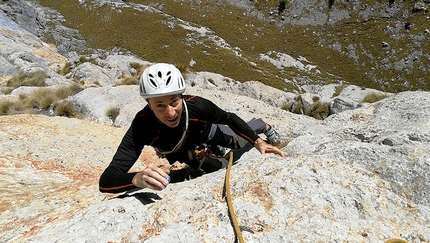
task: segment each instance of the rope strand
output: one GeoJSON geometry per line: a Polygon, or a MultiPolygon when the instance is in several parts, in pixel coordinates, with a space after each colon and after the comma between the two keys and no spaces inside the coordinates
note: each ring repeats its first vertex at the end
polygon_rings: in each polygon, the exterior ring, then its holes
{"type": "Polygon", "coordinates": [[[235,215],[230,192],[230,173],[232,165],[233,159],[233,152],[230,152],[230,157],[229,162],[226,173],[224,189],[225,190],[227,203],[230,216],[236,236],[239,240],[240,243],[244,243],[244,241],[241,230],[237,222],[237,220],[236,215],[235,215]]]}

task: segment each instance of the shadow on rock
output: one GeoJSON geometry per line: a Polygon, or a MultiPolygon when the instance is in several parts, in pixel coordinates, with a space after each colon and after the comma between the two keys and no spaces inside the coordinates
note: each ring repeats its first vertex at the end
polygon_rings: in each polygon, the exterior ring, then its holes
{"type": "MultiPolygon", "coordinates": [[[[160,196],[155,193],[149,192],[139,192],[131,194],[132,193],[128,192],[126,193],[121,195],[113,198],[115,198],[120,199],[130,197],[134,197],[138,200],[143,204],[145,205],[150,204],[162,199],[160,196]]],[[[113,199],[112,197],[111,199],[113,199]]]]}

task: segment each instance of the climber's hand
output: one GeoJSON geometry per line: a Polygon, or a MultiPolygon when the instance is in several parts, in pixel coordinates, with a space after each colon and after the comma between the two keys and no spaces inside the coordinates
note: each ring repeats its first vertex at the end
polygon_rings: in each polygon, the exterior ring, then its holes
{"type": "Polygon", "coordinates": [[[170,182],[166,179],[166,175],[168,175],[170,171],[167,169],[163,169],[153,165],[150,165],[142,171],[137,173],[133,178],[132,180],[132,184],[137,187],[144,188],[148,188],[156,190],[162,190],[166,188],[169,183],[170,182]]]}
{"type": "Polygon", "coordinates": [[[261,154],[270,153],[272,153],[277,154],[284,158],[286,157],[286,153],[275,146],[269,144],[262,139],[260,138],[259,138],[255,141],[254,146],[261,154]]]}

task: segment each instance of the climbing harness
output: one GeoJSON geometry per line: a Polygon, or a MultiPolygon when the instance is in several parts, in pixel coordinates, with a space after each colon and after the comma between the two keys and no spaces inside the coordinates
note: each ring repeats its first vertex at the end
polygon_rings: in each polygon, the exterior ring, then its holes
{"type": "Polygon", "coordinates": [[[233,227],[236,235],[236,239],[238,239],[240,243],[244,243],[244,242],[241,230],[237,222],[237,219],[234,210],[231,197],[230,190],[230,173],[233,162],[233,152],[230,152],[229,155],[230,156],[229,161],[227,168],[225,180],[224,189],[225,194],[231,221],[232,221],[233,227]]]}
{"type": "Polygon", "coordinates": [[[205,161],[206,161],[210,158],[215,159],[222,163],[221,169],[222,168],[226,168],[227,166],[228,161],[227,159],[229,155],[225,152],[225,148],[223,148],[219,146],[214,147],[204,143],[194,148],[196,149],[191,149],[187,151],[189,160],[194,160],[198,162],[197,171],[198,171],[203,174],[205,174],[206,173],[202,170],[202,166],[205,161]]]}

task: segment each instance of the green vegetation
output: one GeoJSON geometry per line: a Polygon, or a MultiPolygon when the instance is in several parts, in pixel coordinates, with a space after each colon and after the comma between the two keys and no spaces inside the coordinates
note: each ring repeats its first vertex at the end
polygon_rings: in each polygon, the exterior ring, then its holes
{"type": "MultiPolygon", "coordinates": [[[[392,92],[421,89],[428,90],[428,82],[423,82],[422,77],[428,76],[428,72],[419,66],[428,66],[430,61],[424,57],[415,62],[413,68],[405,70],[392,68],[384,70],[384,64],[397,62],[399,57],[407,57],[416,50],[430,50],[430,42],[420,42],[420,47],[411,44],[410,34],[421,35],[426,27],[421,21],[426,13],[415,13],[403,21],[409,27],[401,29],[398,35],[404,37],[393,41],[386,26],[394,27],[404,17],[395,15],[392,19],[380,18],[363,19],[361,15],[352,11],[354,2],[348,1],[329,1],[323,11],[328,14],[332,11],[329,7],[350,11],[350,17],[333,25],[305,26],[296,26],[283,23],[278,15],[269,16],[268,10],[278,8],[278,14],[290,8],[294,3],[290,1],[252,1],[253,11],[248,11],[224,2],[203,0],[198,4],[193,1],[176,1],[160,0],[155,3],[151,0],[130,0],[126,1],[156,7],[163,5],[162,11],[164,15],[150,11],[139,12],[131,8],[123,8],[119,11],[108,4],[86,8],[73,0],[56,1],[50,0],[40,0],[40,4],[57,9],[65,18],[65,25],[78,30],[85,38],[89,47],[109,50],[113,48],[118,48],[129,51],[141,58],[153,62],[167,62],[192,71],[206,71],[218,73],[241,82],[253,80],[287,91],[297,90],[303,80],[308,84],[317,84],[333,82],[333,76],[350,84],[392,92]],[[317,66],[317,71],[303,71],[296,68],[278,68],[271,63],[260,59],[260,54],[266,54],[271,51],[288,54],[294,58],[302,56],[317,66]],[[227,43],[229,47],[238,50],[239,55],[228,49],[218,46],[203,34],[185,29],[173,18],[178,18],[197,28],[201,26],[207,27],[207,34],[214,33],[227,43]],[[381,47],[381,41],[390,41],[391,53],[381,47]],[[410,82],[407,87],[399,77],[410,82]],[[189,67],[190,60],[195,60],[193,67],[189,67]],[[261,12],[257,18],[255,10],[261,12]],[[293,82],[284,82],[288,79],[293,82]]],[[[401,3],[402,8],[411,10],[415,1],[401,3]]],[[[365,4],[369,6],[383,6],[380,1],[373,0],[365,4]]],[[[52,40],[50,36],[45,37],[52,40]]]]}
{"type": "Polygon", "coordinates": [[[35,89],[34,91],[27,95],[20,95],[19,100],[14,100],[0,101],[0,115],[20,114],[25,113],[43,113],[47,112],[51,107],[57,115],[63,116],[74,117],[79,117],[79,114],[71,102],[66,102],[62,100],[81,91],[82,90],[78,84],[73,84],[65,86],[59,86],[55,88],[44,87],[35,89]]]}
{"type": "Polygon", "coordinates": [[[16,88],[22,86],[36,86],[40,87],[41,86],[45,86],[45,79],[49,76],[47,75],[46,75],[44,71],[39,70],[34,72],[28,73],[19,72],[19,73],[7,81],[7,86],[10,87],[16,88]]]}

